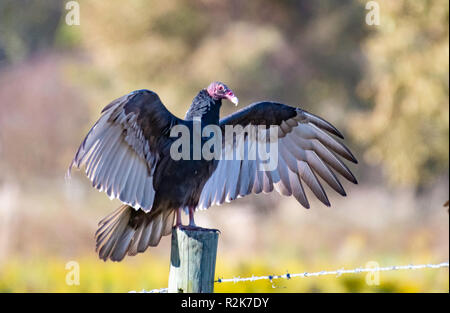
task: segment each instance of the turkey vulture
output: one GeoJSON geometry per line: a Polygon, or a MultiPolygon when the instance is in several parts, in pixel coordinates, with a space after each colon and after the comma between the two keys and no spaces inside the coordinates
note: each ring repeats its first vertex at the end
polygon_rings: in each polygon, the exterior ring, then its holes
{"type": "MultiPolygon", "coordinates": [[[[221,82],[213,82],[207,88],[200,91],[194,99],[184,119],[177,118],[168,111],[156,93],[148,90],[134,91],[113,101],[102,110],[102,114],[81,144],[69,168],[69,175],[72,168],[83,168],[94,187],[107,193],[110,198],[117,198],[124,203],[115,211],[100,221],[96,236],[96,250],[102,260],[121,261],[126,254],[135,255],[146,250],[148,246],[157,246],[162,236],[170,234],[176,217],[175,227],[195,228],[194,211],[202,209],[254,193],[277,191],[283,195],[295,197],[301,205],[309,209],[309,203],[304,191],[303,182],[324,205],[331,206],[317,175],[343,197],[346,193],[335,173],[356,184],[356,179],[340,157],[357,164],[357,161],[348,148],[333,136],[343,138],[342,134],[327,121],[302,109],[275,102],[265,101],[252,104],[225,118],[220,119],[221,100],[226,98],[237,105],[238,100],[231,89],[221,82]],[[245,131],[249,126],[258,125],[266,129],[275,127],[277,131],[277,165],[275,169],[267,170],[258,166],[261,160],[247,157],[230,160],[222,158],[207,159],[203,157],[174,160],[170,152],[172,144],[178,139],[170,135],[175,126],[183,126],[193,131],[195,120],[200,120],[202,128],[212,124],[224,131],[229,126],[240,126],[245,131]],[[181,225],[181,210],[189,212],[189,226],[181,225]]],[[[242,140],[221,140],[222,154],[228,148],[250,147],[254,144],[252,137],[245,133],[242,140]]],[[[206,139],[202,138],[201,145],[205,144],[206,139]]]]}

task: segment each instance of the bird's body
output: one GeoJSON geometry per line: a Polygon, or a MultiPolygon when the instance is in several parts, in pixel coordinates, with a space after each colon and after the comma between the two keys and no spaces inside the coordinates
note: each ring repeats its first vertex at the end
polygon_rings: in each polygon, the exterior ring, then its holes
{"type": "MultiPolygon", "coordinates": [[[[205,182],[211,175],[217,165],[213,160],[204,160],[200,154],[201,160],[194,160],[192,156],[193,150],[192,148],[189,160],[173,160],[170,154],[170,146],[173,142],[172,137],[166,137],[167,142],[163,143],[159,148],[161,157],[159,161],[155,166],[153,185],[156,192],[152,210],[165,210],[181,208],[196,207],[199,199],[201,190],[205,182]]],[[[196,107],[204,111],[188,112],[184,120],[179,120],[177,125],[182,124],[186,126],[190,134],[194,134],[193,127],[193,119],[197,116],[201,117],[201,126],[212,125],[219,125],[219,112],[221,100],[214,101],[205,95],[204,89],[193,101],[191,108],[196,107]],[[214,108],[208,111],[208,107],[214,108]]],[[[170,132],[163,134],[169,136],[170,132]]],[[[206,140],[202,137],[202,141],[206,140]]],[[[192,137],[190,141],[192,143],[192,137]]]]}
{"type": "MultiPolygon", "coordinates": [[[[193,101],[184,119],[177,118],[168,111],[154,92],[146,90],[139,90],[115,100],[103,109],[101,117],[90,131],[78,150],[70,167],[83,167],[96,188],[107,193],[110,197],[120,199],[124,204],[100,222],[96,235],[99,257],[105,260],[121,261],[126,254],[131,255],[145,251],[148,246],[156,246],[163,235],[170,234],[177,214],[176,226],[181,226],[180,212],[183,208],[190,213],[190,227],[195,227],[193,216],[195,210],[202,209],[254,193],[277,191],[284,195],[293,195],[304,207],[310,207],[301,182],[305,182],[313,192],[324,204],[329,205],[329,201],[315,173],[321,177],[340,194],[346,195],[333,170],[356,184],[356,179],[337,155],[356,163],[356,159],[344,145],[330,136],[324,131],[343,137],[332,125],[318,117],[300,109],[273,102],[258,102],[220,120],[220,110],[222,99],[237,100],[232,91],[224,84],[216,82],[199,92],[193,101]],[[238,160],[210,159],[201,154],[195,158],[194,139],[197,120],[201,131],[207,126],[215,126],[223,132],[230,126],[241,125],[245,130],[252,126],[261,125],[268,129],[271,125],[278,126],[279,157],[276,170],[258,170],[261,160],[247,157],[238,160]],[[176,160],[170,149],[177,139],[170,134],[177,126],[190,130],[189,157],[176,160]]],[[[257,144],[248,133],[242,132],[242,140],[221,140],[223,154],[228,146],[236,149],[257,144]]],[[[200,149],[211,138],[207,136],[200,139],[200,149]]]]}

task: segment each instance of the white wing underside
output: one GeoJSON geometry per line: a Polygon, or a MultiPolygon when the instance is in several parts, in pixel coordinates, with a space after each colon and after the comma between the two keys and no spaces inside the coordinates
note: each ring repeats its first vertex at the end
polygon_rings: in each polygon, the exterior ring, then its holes
{"type": "Polygon", "coordinates": [[[123,97],[117,100],[117,104],[110,107],[101,117],[88,134],[85,140],[80,147],[69,169],[75,167],[80,169],[84,167],[87,176],[98,190],[106,192],[111,199],[116,198],[138,210],[142,209],[148,213],[151,209],[153,204],[155,193],[153,186],[153,167],[150,171],[146,159],[150,160],[148,146],[141,133],[135,132],[136,128],[135,116],[131,113],[126,116],[121,107],[123,97]]]}
{"type": "Polygon", "coordinates": [[[336,154],[340,155],[347,159],[354,158],[345,146],[322,129],[327,129],[326,122],[307,112],[298,110],[297,116],[281,123],[278,127],[278,165],[274,171],[261,170],[263,162],[257,157],[254,161],[247,158],[240,160],[225,160],[226,149],[232,147],[238,151],[255,149],[257,142],[247,136],[245,140],[225,142],[222,151],[222,158],[218,162],[218,166],[203,188],[197,209],[201,210],[206,209],[213,205],[218,205],[253,193],[257,194],[262,192],[267,193],[271,192],[275,189],[279,194],[287,196],[294,196],[304,207],[309,208],[309,203],[302,183],[303,181],[324,204],[330,205],[326,194],[316,175],[317,174],[341,195],[345,195],[344,189],[333,171],[334,170],[350,181],[357,182],[348,168],[336,154]]]}

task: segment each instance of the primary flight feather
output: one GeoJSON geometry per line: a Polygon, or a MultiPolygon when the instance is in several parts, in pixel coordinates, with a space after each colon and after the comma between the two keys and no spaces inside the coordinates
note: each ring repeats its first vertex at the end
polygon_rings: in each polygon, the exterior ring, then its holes
{"type": "MultiPolygon", "coordinates": [[[[357,164],[356,159],[350,151],[337,137],[343,139],[342,134],[332,125],[323,119],[304,110],[279,103],[265,101],[252,104],[226,118],[220,119],[220,109],[223,98],[237,104],[238,100],[231,89],[221,82],[213,82],[207,88],[200,91],[194,99],[184,119],[177,118],[167,110],[156,93],[148,90],[138,90],[114,100],[103,109],[101,117],[94,125],[81,144],[69,168],[69,174],[73,167],[83,168],[94,187],[107,193],[110,198],[116,198],[124,203],[115,211],[100,221],[96,236],[96,247],[101,259],[119,261],[126,255],[134,255],[158,244],[162,236],[170,234],[176,217],[175,227],[195,228],[194,211],[202,209],[254,193],[277,191],[282,195],[293,196],[307,209],[310,205],[303,188],[305,184],[320,201],[329,206],[329,200],[318,176],[342,196],[346,195],[336,173],[355,184],[357,180],[341,158],[357,164]],[[211,125],[225,133],[228,127],[236,127],[234,140],[221,139],[219,158],[191,158],[175,160],[171,154],[171,146],[178,139],[170,135],[174,127],[184,127],[192,133],[198,120],[202,129],[211,125]],[[247,153],[241,158],[228,159],[225,155],[228,151],[242,151],[254,148],[261,142],[248,134],[253,125],[269,130],[271,126],[276,128],[277,163],[275,168],[264,168],[265,161],[260,158],[250,158],[247,153]],[[189,226],[181,226],[181,212],[184,208],[189,212],[189,226]]],[[[207,138],[202,138],[201,145],[206,143],[207,138]]]]}

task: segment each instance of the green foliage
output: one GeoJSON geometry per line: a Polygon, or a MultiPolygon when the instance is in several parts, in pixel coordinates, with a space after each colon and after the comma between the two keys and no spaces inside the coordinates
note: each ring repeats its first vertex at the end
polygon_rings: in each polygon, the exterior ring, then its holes
{"type": "Polygon", "coordinates": [[[366,42],[364,49],[368,59],[369,69],[365,79],[359,87],[360,95],[373,104],[373,108],[356,115],[353,124],[353,132],[358,140],[366,146],[365,158],[368,162],[382,165],[392,182],[416,185],[427,181],[448,171],[449,143],[449,96],[448,92],[449,80],[449,10],[448,3],[439,0],[419,1],[405,1],[382,1],[380,11],[380,26],[375,26],[373,33],[366,42]]]}
{"type": "Polygon", "coordinates": [[[52,45],[61,14],[62,1],[56,0],[36,1],[28,0],[2,0],[0,3],[0,63],[17,63],[24,60],[34,52],[47,48],[52,45]]]}
{"type": "MultiPolygon", "coordinates": [[[[80,2],[83,18],[80,28],[69,28],[74,32],[80,32],[83,49],[93,57],[93,64],[84,72],[98,71],[110,80],[109,88],[98,94],[98,101],[106,102],[114,97],[138,88],[149,88],[158,92],[167,106],[176,114],[183,115],[196,91],[214,80],[223,80],[237,93],[243,104],[266,98],[276,99],[307,108],[313,108],[318,113],[331,100],[344,108],[346,103],[355,104],[356,100],[353,88],[361,75],[361,65],[357,61],[361,52],[358,44],[364,37],[364,28],[354,26],[364,20],[364,9],[356,1],[343,1],[339,3],[299,1],[224,2],[220,1],[191,2],[181,1],[131,1],[124,7],[120,1],[96,1],[86,0],[80,2]]],[[[225,113],[232,111],[224,106],[225,113]]]]}

